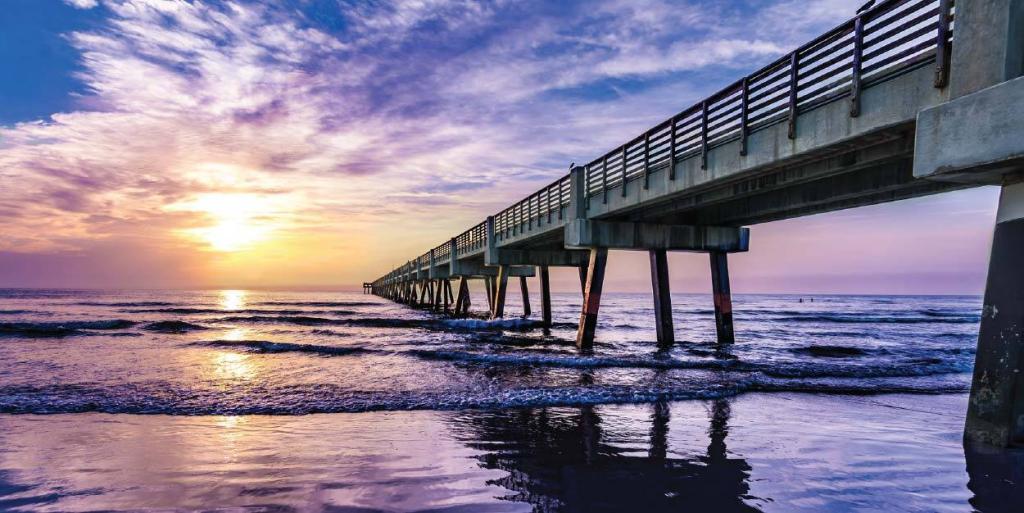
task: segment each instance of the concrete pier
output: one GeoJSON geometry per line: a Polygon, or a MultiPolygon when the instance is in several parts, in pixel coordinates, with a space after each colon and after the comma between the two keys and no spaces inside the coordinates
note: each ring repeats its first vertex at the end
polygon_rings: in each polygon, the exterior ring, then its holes
{"type": "Polygon", "coordinates": [[[592,349],[596,329],[607,260],[608,252],[607,248],[595,248],[590,250],[590,260],[587,270],[587,276],[582,307],[576,341],[577,347],[581,349],[592,349]]]}
{"type": "MultiPolygon", "coordinates": [[[[583,299],[576,343],[582,349],[592,348],[609,249],[649,252],[657,341],[661,347],[674,341],[666,252],[683,251],[709,253],[717,341],[725,345],[735,340],[727,254],[749,250],[749,225],[899,200],[982,185],[1003,186],[991,258],[965,440],[998,447],[1024,443],[1024,355],[1021,326],[1024,322],[1024,227],[1021,220],[1024,167],[1024,0],[956,0],[878,0],[848,21],[642,132],[543,186],[531,194],[370,283],[363,290],[397,301],[440,309],[452,301],[450,280],[442,293],[442,280],[461,279],[454,314],[468,313],[468,279],[483,279],[491,317],[502,317],[508,277],[532,276],[540,269],[543,326],[551,326],[549,266],[577,267],[583,299]]],[[[521,281],[526,311],[528,293],[521,281]]]]}
{"type": "Polygon", "coordinates": [[[667,251],[663,249],[649,250],[652,287],[654,299],[654,308],[657,339],[659,346],[666,347],[674,344],[674,333],[672,313],[672,305],[669,280],[667,257],[667,251]]]}
{"type": "Polygon", "coordinates": [[[552,326],[552,318],[551,297],[550,286],[549,269],[547,265],[539,267],[539,276],[541,291],[542,315],[542,323],[546,330],[552,326]]]}
{"type": "Polygon", "coordinates": [[[734,343],[734,336],[732,306],[728,266],[727,253],[720,251],[711,251],[710,257],[713,299],[715,315],[717,338],[719,344],[734,343]]]}
{"type": "Polygon", "coordinates": [[[1024,181],[1002,187],[993,239],[970,397],[965,428],[965,440],[972,443],[1000,446],[1024,446],[1024,181]]]}

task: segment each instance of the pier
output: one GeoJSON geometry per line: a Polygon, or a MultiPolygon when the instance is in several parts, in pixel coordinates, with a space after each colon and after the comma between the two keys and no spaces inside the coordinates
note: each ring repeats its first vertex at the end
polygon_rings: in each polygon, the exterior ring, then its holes
{"type": "Polygon", "coordinates": [[[1024,0],[882,0],[821,36],[584,164],[540,189],[365,285],[364,291],[397,301],[458,316],[470,312],[468,280],[483,280],[491,318],[502,318],[510,279],[518,278],[527,316],[532,314],[525,277],[540,276],[542,323],[551,326],[549,267],[578,267],[584,299],[575,342],[582,349],[592,348],[597,326],[608,253],[611,249],[649,252],[658,345],[674,343],[667,251],[708,253],[718,342],[726,345],[735,341],[727,255],[750,250],[750,225],[984,185],[1002,186],[996,223],[965,434],[967,442],[1000,447],[1024,444],[1024,231],[1024,0]]]}

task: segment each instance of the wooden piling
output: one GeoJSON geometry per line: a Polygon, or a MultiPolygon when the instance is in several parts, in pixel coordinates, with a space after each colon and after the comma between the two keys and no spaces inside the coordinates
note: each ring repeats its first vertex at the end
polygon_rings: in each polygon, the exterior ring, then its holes
{"type": "Polygon", "coordinates": [[[525,276],[520,276],[519,278],[522,297],[524,316],[528,317],[532,314],[529,294],[527,280],[525,276]]]}
{"type": "Polygon", "coordinates": [[[667,257],[667,251],[663,249],[649,250],[656,330],[658,345],[664,347],[674,343],[674,333],[667,257]]]}
{"type": "Polygon", "coordinates": [[[548,266],[540,266],[539,274],[541,291],[542,307],[542,323],[545,328],[550,328],[552,324],[551,303],[550,286],[549,271],[548,266]]]}
{"type": "Polygon", "coordinates": [[[607,248],[591,248],[590,253],[590,258],[587,270],[587,276],[582,309],[577,335],[577,347],[581,349],[592,349],[596,327],[608,252],[607,248]]]}
{"type": "Polygon", "coordinates": [[[723,344],[734,343],[733,319],[730,287],[728,269],[727,252],[712,251],[710,255],[713,295],[718,343],[723,344]]]}

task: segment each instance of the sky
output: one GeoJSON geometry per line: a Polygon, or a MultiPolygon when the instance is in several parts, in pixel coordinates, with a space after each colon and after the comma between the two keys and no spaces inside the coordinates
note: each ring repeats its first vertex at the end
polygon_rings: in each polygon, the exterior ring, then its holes
{"type": "MultiPolygon", "coordinates": [[[[423,252],[566,173],[570,163],[588,161],[853,15],[862,0],[738,0],[718,1],[592,0],[575,2],[419,0],[406,2],[330,0],[227,1],[121,0],[0,0],[0,287],[165,288],[352,288],[423,252]]],[[[733,292],[980,293],[983,289],[998,189],[976,189],[753,226],[750,252],[730,257],[733,292]]],[[[606,290],[650,291],[646,254],[613,251],[606,290]]],[[[710,288],[706,254],[673,254],[670,259],[674,291],[704,292],[710,288]]],[[[572,272],[555,273],[556,288],[574,288],[572,272]]]]}

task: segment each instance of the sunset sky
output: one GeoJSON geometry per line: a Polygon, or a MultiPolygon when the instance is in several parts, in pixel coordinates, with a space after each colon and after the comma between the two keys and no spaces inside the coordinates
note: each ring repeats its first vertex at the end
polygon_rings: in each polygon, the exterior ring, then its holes
{"type": "MultiPolygon", "coordinates": [[[[804,0],[507,2],[294,0],[257,2],[178,2],[167,0],[1,0],[0,8],[0,287],[190,288],[195,287],[353,287],[428,249],[565,173],[571,161],[585,162],[851,16],[863,0],[804,0]]],[[[979,293],[982,289],[998,190],[984,188],[752,227],[751,252],[731,259],[734,292],[979,293]]],[[[613,254],[608,289],[645,291],[650,287],[645,254],[613,254]]],[[[672,256],[675,291],[708,290],[706,255],[672,256]]],[[[563,288],[573,278],[560,273],[563,288]]]]}

